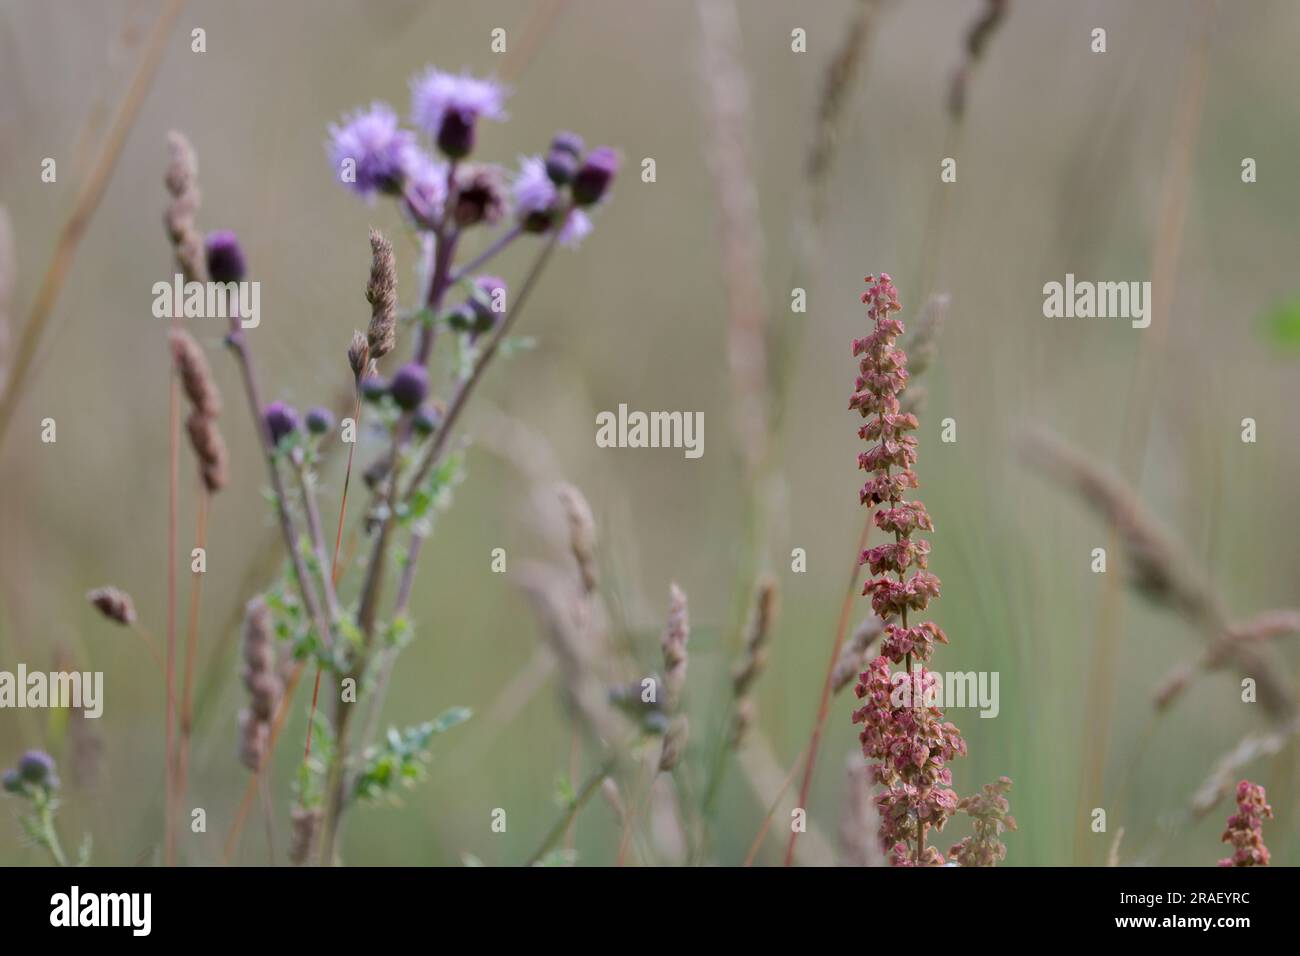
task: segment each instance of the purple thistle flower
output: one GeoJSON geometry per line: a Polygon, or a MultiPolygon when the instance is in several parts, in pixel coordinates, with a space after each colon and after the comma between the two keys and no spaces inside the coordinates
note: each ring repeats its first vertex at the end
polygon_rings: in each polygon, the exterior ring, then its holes
{"type": "Polygon", "coordinates": [[[367,109],[361,109],[344,117],[343,124],[330,124],[329,156],[336,176],[358,194],[369,200],[377,193],[396,194],[401,191],[403,180],[416,146],[415,134],[400,127],[396,113],[386,104],[375,102],[367,109]],[[348,177],[345,164],[350,160],[354,165],[348,177]]]}
{"type": "Polygon", "coordinates": [[[0,789],[8,793],[20,793],[23,785],[22,778],[16,769],[11,769],[5,771],[0,781],[0,789]]]}
{"type": "Polygon", "coordinates": [[[22,780],[29,783],[53,787],[57,785],[57,778],[55,772],[55,763],[52,757],[43,751],[37,750],[30,750],[23,754],[17,765],[17,771],[22,780]]]}
{"type": "Polygon", "coordinates": [[[441,217],[447,196],[448,167],[418,147],[413,147],[407,154],[405,168],[405,204],[419,226],[426,229],[433,229],[441,217]]]}
{"type": "Polygon", "coordinates": [[[619,168],[619,156],[613,149],[608,147],[598,147],[588,154],[575,176],[572,185],[574,200],[578,205],[591,205],[600,201],[606,194],[619,168]]]}
{"type": "Polygon", "coordinates": [[[246,261],[237,236],[232,230],[217,230],[208,234],[206,241],[206,256],[209,275],[213,282],[241,282],[246,274],[246,261]]]}
{"type": "Polygon", "coordinates": [[[322,435],[331,430],[334,424],[334,418],[332,413],[329,409],[322,406],[316,406],[309,410],[306,417],[306,425],[309,432],[314,435],[322,435]]]}
{"type": "Polygon", "coordinates": [[[273,445],[278,446],[285,438],[298,430],[300,422],[297,411],[291,406],[281,401],[275,401],[266,407],[264,414],[264,419],[268,428],[273,445]]]}
{"type": "Polygon", "coordinates": [[[473,151],[477,119],[483,117],[498,121],[505,119],[504,100],[507,94],[503,87],[490,80],[481,80],[465,74],[457,75],[442,72],[430,67],[411,80],[411,113],[413,122],[428,133],[445,155],[459,160],[473,151]]]}
{"type": "Polygon", "coordinates": [[[527,231],[540,233],[548,230],[552,224],[559,202],[559,191],[547,172],[547,164],[539,156],[529,156],[520,158],[520,170],[513,185],[514,204],[522,227],[527,231]]]}
{"type": "Polygon", "coordinates": [[[389,393],[397,406],[405,411],[413,411],[422,404],[427,394],[429,381],[428,373],[424,366],[417,362],[412,362],[405,365],[394,375],[389,389],[389,393]]]}
{"type": "Polygon", "coordinates": [[[475,292],[466,304],[473,319],[470,330],[476,334],[482,334],[492,329],[505,311],[507,285],[504,279],[490,275],[480,275],[474,280],[475,292]]]}
{"type": "MultiPolygon", "coordinates": [[[[560,210],[561,199],[560,192],[547,170],[547,163],[537,156],[528,156],[520,158],[520,169],[513,186],[514,204],[521,227],[527,232],[544,233],[551,229],[560,210]]],[[[569,214],[561,230],[558,241],[566,247],[575,248],[593,228],[590,218],[582,210],[574,209],[569,214]]]]}

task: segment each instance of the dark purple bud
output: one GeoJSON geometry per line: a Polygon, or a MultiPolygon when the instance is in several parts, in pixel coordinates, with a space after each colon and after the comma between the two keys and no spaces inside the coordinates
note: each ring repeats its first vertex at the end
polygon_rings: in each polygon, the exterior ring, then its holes
{"type": "Polygon", "coordinates": [[[425,404],[415,414],[412,424],[414,431],[421,436],[426,436],[431,434],[440,426],[442,417],[437,408],[425,404]]]}
{"type": "Polygon", "coordinates": [[[580,166],[580,158],[583,148],[583,140],[575,134],[561,131],[553,140],[545,160],[546,173],[555,185],[564,185],[572,181],[580,166]]]}
{"type": "Polygon", "coordinates": [[[328,408],[317,406],[309,410],[306,417],[307,430],[314,435],[322,435],[328,432],[333,428],[334,420],[332,413],[328,408]]]}
{"type": "Polygon", "coordinates": [[[437,138],[437,145],[442,153],[452,159],[462,159],[471,153],[475,144],[475,113],[454,109],[448,109],[444,114],[437,138]]]}
{"type": "Polygon", "coordinates": [[[4,772],[0,786],[6,793],[20,793],[23,785],[21,776],[17,770],[13,769],[4,772]]]}
{"type": "Polygon", "coordinates": [[[243,281],[246,272],[246,265],[243,252],[235,232],[227,230],[212,231],[207,237],[206,244],[207,266],[211,280],[219,283],[243,281]]]}
{"type": "Polygon", "coordinates": [[[31,750],[23,754],[17,765],[17,772],[23,780],[29,783],[40,785],[46,785],[55,779],[55,762],[49,754],[38,750],[31,750]]]}
{"type": "Polygon", "coordinates": [[[379,402],[388,392],[388,383],[381,377],[377,375],[370,375],[361,382],[361,395],[367,402],[379,402]]]}
{"type": "Polygon", "coordinates": [[[467,303],[473,315],[472,333],[481,334],[491,330],[505,313],[507,286],[505,281],[498,276],[485,275],[475,278],[475,294],[467,303]]]}
{"type": "Polygon", "coordinates": [[[617,153],[609,147],[598,147],[589,153],[576,174],[572,183],[573,200],[579,205],[592,205],[604,197],[618,170],[619,160],[617,153]]]}
{"type": "Polygon", "coordinates": [[[473,328],[477,320],[476,313],[471,303],[466,302],[449,311],[447,315],[447,321],[450,328],[459,332],[467,332],[473,328]]]}
{"type": "Polygon", "coordinates": [[[427,394],[429,381],[427,370],[420,363],[412,362],[405,365],[394,375],[389,389],[389,393],[397,405],[405,411],[413,411],[422,404],[427,394]]]}
{"type": "Polygon", "coordinates": [[[297,431],[299,427],[299,417],[297,411],[292,407],[281,401],[275,401],[266,407],[264,417],[271,436],[272,443],[277,446],[288,436],[297,431]]]}

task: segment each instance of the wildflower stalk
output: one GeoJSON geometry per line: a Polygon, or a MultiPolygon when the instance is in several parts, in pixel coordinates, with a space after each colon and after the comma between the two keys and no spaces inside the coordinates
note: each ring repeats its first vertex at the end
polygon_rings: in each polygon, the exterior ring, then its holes
{"type": "Polygon", "coordinates": [[[617,766],[618,760],[617,751],[608,757],[586,780],[575,796],[568,803],[564,812],[547,833],[535,852],[529,857],[525,865],[532,866],[539,864],[550,850],[561,840],[579,813],[617,766]]]}

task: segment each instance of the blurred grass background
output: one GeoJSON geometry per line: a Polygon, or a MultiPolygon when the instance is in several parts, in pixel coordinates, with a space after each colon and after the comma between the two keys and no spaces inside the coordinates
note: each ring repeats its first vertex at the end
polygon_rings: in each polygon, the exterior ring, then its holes
{"type": "MultiPolygon", "coordinates": [[[[911,317],[922,303],[921,273],[953,296],[921,429],[918,474],[937,528],[932,566],[945,585],[934,616],[952,637],[935,666],[1001,672],[1001,714],[989,721],[955,710],[971,754],[953,767],[960,792],[1007,773],[1020,831],[1009,839],[1009,864],[1100,862],[1120,825],[1125,861],[1213,864],[1227,804],[1196,824],[1185,820],[1187,801],[1219,755],[1264,721],[1259,707],[1241,704],[1234,671],[1199,678],[1172,712],[1155,721],[1150,692],[1175,662],[1195,657],[1199,637],[1125,592],[1117,617],[1101,613],[1106,580],[1087,566],[1108,533],[1076,500],[1024,469],[1011,443],[1032,422],[1050,427],[1103,462],[1118,461],[1126,415],[1149,414],[1139,493],[1215,577],[1236,616],[1297,604],[1300,389],[1293,350],[1265,332],[1262,317],[1295,295],[1300,195],[1291,176],[1300,141],[1293,73],[1300,9],[1279,0],[1234,3],[1215,17],[1171,312],[1140,410],[1131,407],[1141,333],[1121,321],[1044,319],[1041,285],[1061,278],[1148,279],[1186,59],[1207,7],[1183,2],[1015,3],[972,80],[947,229],[937,262],[917,262],[944,147],[947,85],[980,2],[882,2],[829,183],[830,210],[804,316],[787,309],[802,177],[823,72],[856,5],[852,0],[800,5],[758,0],[740,5],[770,312],[800,339],[781,471],[788,488],[787,526],[771,547],[784,605],[759,695],[759,722],[783,765],[792,766],[810,729],[858,527],[855,419],[844,410],[855,370],[847,345],[866,323],[857,301],[866,272],[892,271],[911,317]],[[1101,792],[1111,832],[1077,846],[1085,738],[1108,731],[1101,792]],[[1085,725],[1085,692],[1101,629],[1110,627],[1119,653],[1109,731],[1085,725]],[[1108,29],[1108,53],[1088,52],[1092,27],[1108,29]],[[1239,442],[1241,418],[1258,420],[1258,444],[1239,442]],[[807,549],[808,573],[789,573],[792,547],[807,549]],[[939,420],[957,419],[958,442],[939,442],[939,420]],[[808,53],[790,53],[792,28],[808,30],[808,53]],[[1244,156],[1258,160],[1259,182],[1240,182],[1244,156]]],[[[151,859],[161,817],[162,684],[138,641],[101,623],[81,595],[107,582],[131,591],[147,628],[164,632],[167,358],[149,287],[172,271],[161,223],[166,130],[183,129],[200,154],[204,227],[237,229],[262,288],[262,324],[252,339],[269,398],[330,402],[346,384],[346,341],[366,319],[367,225],[401,231],[395,209],[361,204],[334,183],[322,149],[328,122],[375,98],[406,110],[408,76],[426,64],[493,73],[488,31],[504,26],[513,45],[540,5],[512,2],[188,2],[154,85],[80,251],[0,459],[0,667],[50,668],[59,652],[107,676],[99,778],[66,796],[65,840],[93,831],[96,863],[151,859]],[[59,442],[42,445],[37,422],[56,418],[59,442]],[[206,29],[207,53],[189,52],[191,28],[206,29]]],[[[647,657],[654,657],[671,579],[691,595],[691,709],[706,715],[725,666],[743,513],[725,349],[726,310],[693,4],[571,1],[558,9],[514,84],[510,121],[481,130],[479,155],[511,165],[565,127],[622,150],[626,170],[583,248],[557,255],[521,327],[540,347],[492,370],[483,396],[540,435],[595,508],[606,571],[647,657]],[[624,402],[635,408],[702,410],[706,455],[595,448],[593,415],[624,402]],[[658,182],[637,181],[640,158],[656,159],[658,182]]],[[[357,864],[518,863],[556,818],[555,780],[569,771],[572,731],[549,685],[504,728],[479,719],[535,652],[538,628],[509,576],[488,573],[491,548],[539,557],[526,475],[481,447],[424,557],[413,607],[420,631],[394,677],[386,718],[401,725],[465,704],[480,716],[441,740],[431,779],[396,808],[361,809],[348,824],[344,858],[357,864]],[[494,807],[508,810],[506,834],[488,829],[494,807]]],[[[159,6],[142,0],[65,3],[13,0],[0,7],[0,188],[18,237],[18,322],[159,6]],[[39,180],[45,156],[58,159],[58,183],[39,180]]],[[[262,584],[245,580],[273,525],[234,367],[200,323],[225,395],[234,480],[213,506],[202,636],[205,652],[228,638],[224,624],[262,584]]],[[[208,833],[182,842],[185,859],[213,863],[247,778],[237,760],[235,715],[244,697],[231,656],[196,740],[190,802],[208,810],[208,833]]],[[[809,806],[810,818],[833,839],[854,732],[847,695],[835,700],[809,806]]],[[[1295,747],[1248,772],[1267,787],[1277,815],[1265,832],[1278,864],[1300,853],[1295,747]]],[[[734,771],[722,790],[717,859],[739,863],[766,813],[734,771]]],[[[50,740],[57,714],[0,711],[0,763],[50,740]]],[[[619,837],[610,812],[597,802],[581,816],[576,845],[583,863],[611,863],[619,837]]],[[[305,725],[305,685],[274,767],[279,824],[305,725]]],[[[0,828],[0,862],[31,861],[9,825],[0,828]]],[[[252,821],[240,860],[265,862],[261,821],[252,821]]],[[[1267,653],[1293,681],[1299,657],[1286,643],[1267,653]]],[[[780,820],[758,861],[778,862],[786,837],[780,820]]],[[[397,245],[409,301],[414,247],[397,245]]],[[[328,472],[323,508],[334,511],[341,473],[328,472]]],[[[517,277],[527,260],[515,251],[500,270],[517,277]]],[[[468,415],[469,433],[488,426],[481,408],[468,415]]]]}

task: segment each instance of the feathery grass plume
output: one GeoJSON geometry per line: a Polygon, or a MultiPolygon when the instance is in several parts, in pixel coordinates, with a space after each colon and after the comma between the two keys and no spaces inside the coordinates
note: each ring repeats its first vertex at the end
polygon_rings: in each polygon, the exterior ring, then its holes
{"type": "Polygon", "coordinates": [[[353,333],[347,352],[348,363],[353,373],[356,384],[358,388],[366,372],[369,361],[369,345],[367,336],[358,330],[353,333]]]}
{"type": "Polygon", "coordinates": [[[689,734],[689,725],[686,716],[678,712],[686,677],[688,663],[689,615],[687,597],[674,582],[670,587],[670,605],[668,618],[661,642],[664,662],[663,689],[663,712],[672,719],[664,736],[659,765],[659,771],[672,771],[685,751],[689,734]]]}
{"type": "Polygon", "coordinates": [[[973,23],[966,36],[966,56],[955,72],[951,82],[948,103],[949,114],[955,120],[960,120],[964,114],[970,74],[983,55],[992,37],[1008,11],[1010,0],[985,0],[985,9],[973,23]]]}
{"type": "Polygon", "coordinates": [[[1266,793],[1263,787],[1243,779],[1238,783],[1236,792],[1237,812],[1229,817],[1220,842],[1231,843],[1234,849],[1232,856],[1220,860],[1218,866],[1225,867],[1269,866],[1270,854],[1262,839],[1262,820],[1273,817],[1273,809],[1266,801],[1266,793]]]}
{"type": "Polygon", "coordinates": [[[884,866],[885,860],[875,834],[879,826],[879,820],[872,793],[873,781],[868,767],[863,764],[859,754],[851,753],[847,761],[846,772],[847,784],[841,812],[838,855],[839,865],[847,867],[865,867],[884,866]]]}
{"type": "Polygon", "coordinates": [[[778,609],[778,586],[774,577],[766,575],[760,579],[747,628],[743,654],[732,670],[732,686],[735,703],[731,741],[733,747],[740,747],[754,719],[755,705],[749,691],[765,668],[767,660],[767,646],[771,638],[778,609]]]}
{"type": "Polygon", "coordinates": [[[844,32],[840,45],[823,75],[813,142],[806,160],[806,176],[813,189],[814,225],[820,220],[825,202],[825,184],[839,140],[847,104],[864,61],[868,39],[872,32],[880,0],[858,0],[857,9],[844,32]]]}
{"type": "Polygon", "coordinates": [[[884,626],[879,618],[871,617],[864,620],[845,643],[833,667],[831,683],[832,693],[838,695],[846,686],[855,681],[859,674],[865,667],[871,647],[880,637],[884,626]]]}
{"type": "Polygon", "coordinates": [[[221,409],[220,394],[201,346],[189,333],[182,329],[174,328],[168,332],[174,360],[178,370],[183,389],[194,410],[186,421],[188,435],[200,466],[200,477],[209,494],[222,489],[228,482],[228,463],[226,447],[218,428],[216,418],[221,409]]]}
{"type": "Polygon", "coordinates": [[[184,391],[194,410],[203,415],[214,417],[221,412],[221,399],[208,362],[200,345],[187,331],[177,328],[169,331],[169,339],[184,391]]]}
{"type": "Polygon", "coordinates": [[[302,866],[311,856],[319,831],[322,814],[321,808],[306,808],[299,806],[294,806],[291,811],[291,831],[289,853],[289,858],[292,864],[302,866]]]}
{"type": "MultiPolygon", "coordinates": [[[[1021,447],[1028,463],[1075,493],[1113,527],[1124,552],[1131,586],[1146,599],[1182,615],[1207,637],[1209,645],[1199,664],[1211,670],[1232,663],[1258,681],[1260,701],[1273,717],[1291,717],[1296,702],[1289,684],[1256,650],[1253,641],[1233,639],[1235,628],[1228,622],[1224,599],[1211,584],[1208,574],[1188,558],[1188,548],[1179,546],[1155,517],[1143,505],[1136,495],[1114,474],[1042,428],[1026,434],[1021,447]]],[[[1155,696],[1156,707],[1165,708],[1189,685],[1195,670],[1183,663],[1161,682],[1155,696]]]]}
{"type": "Polygon", "coordinates": [[[1300,737],[1300,717],[1295,717],[1290,721],[1266,732],[1253,732],[1247,735],[1217,761],[1211,772],[1194,794],[1190,802],[1190,811],[1193,818],[1199,819],[1211,811],[1218,803],[1232,792],[1233,781],[1246,766],[1260,760],[1279,754],[1295,740],[1300,737]]]}
{"type": "Polygon", "coordinates": [[[559,486],[557,494],[563,507],[569,531],[570,549],[577,563],[585,593],[589,595],[595,592],[598,581],[595,552],[596,538],[595,523],[589,503],[579,489],[566,483],[559,486]]]}
{"type": "Polygon", "coordinates": [[[92,589],[87,594],[87,599],[103,616],[121,625],[129,626],[135,623],[136,614],[132,600],[127,593],[111,586],[92,589]]]}
{"type": "MultiPolygon", "coordinates": [[[[372,262],[369,280],[366,289],[366,298],[372,307],[372,315],[368,330],[369,358],[377,360],[392,350],[396,342],[397,275],[392,244],[378,230],[370,228],[369,239],[372,252],[372,262]]],[[[355,374],[360,374],[350,348],[349,357],[355,374]]]]}
{"type": "Polygon", "coordinates": [[[1006,846],[998,838],[1003,830],[1017,830],[1015,819],[1009,813],[1009,803],[1005,796],[1011,788],[1012,781],[1004,776],[993,783],[984,785],[982,792],[963,799],[959,806],[973,821],[974,835],[966,837],[950,848],[949,857],[964,867],[990,867],[1006,858],[1006,846]]]}
{"type": "MultiPolygon", "coordinates": [[[[939,678],[921,665],[931,657],[934,643],[948,643],[944,632],[933,622],[909,623],[908,612],[921,613],[940,592],[940,580],[928,571],[929,542],[912,537],[918,530],[935,530],[923,503],[903,497],[920,484],[912,467],[916,460],[916,415],[901,412],[899,398],[909,379],[907,356],[895,343],[905,330],[894,314],[902,309],[889,275],[867,276],[868,289],[862,297],[874,326],[866,337],[853,341],[853,354],[860,357],[860,372],[849,404],[865,421],[857,434],[872,445],[858,456],[859,467],[872,475],[860,492],[860,503],[875,508],[875,525],[895,540],[863,551],[860,561],[872,574],[862,589],[884,626],[881,652],[861,674],[855,692],[865,702],[853,715],[853,722],[864,726],[859,738],[874,781],[885,788],[875,799],[881,817],[879,839],[895,865],[942,865],[945,858],[926,839],[930,828],[940,832],[955,812],[987,809],[981,801],[959,804],[948,763],[955,757],[965,755],[966,745],[958,730],[932,702],[939,678]],[[890,664],[905,664],[906,670],[892,675],[890,664]]],[[[957,845],[973,859],[968,843],[957,845]]]]}
{"type": "Polygon", "coordinates": [[[708,159],[718,205],[719,230],[727,304],[727,345],[732,391],[733,419],[738,453],[751,476],[761,467],[769,448],[769,396],[768,317],[762,280],[765,255],[759,213],[759,198],[751,161],[751,95],[741,59],[739,17],[734,0],[707,0],[698,4],[702,58],[700,64],[708,111],[708,159]]]}
{"type": "Polygon", "coordinates": [[[665,669],[663,681],[664,689],[665,709],[671,712],[677,709],[685,682],[688,663],[687,643],[689,636],[689,614],[686,594],[674,583],[670,587],[670,605],[667,623],[661,640],[665,669]]]}
{"type": "Polygon", "coordinates": [[[261,596],[250,601],[246,607],[243,635],[243,680],[250,697],[249,707],[239,714],[241,737],[241,761],[254,773],[259,770],[265,757],[270,733],[270,725],[283,688],[276,664],[273,630],[270,610],[261,596]]]}
{"type": "Polygon", "coordinates": [[[1217,600],[1203,573],[1189,566],[1168,534],[1117,477],[1097,465],[1093,461],[1047,432],[1041,430],[1027,434],[1024,447],[1028,462],[1072,489],[1115,528],[1128,559],[1128,569],[1132,586],[1151,601],[1180,611],[1196,624],[1209,623],[1218,631],[1223,615],[1217,600]]]}
{"type": "Polygon", "coordinates": [[[204,238],[196,223],[196,216],[201,203],[201,195],[198,185],[198,164],[196,155],[187,138],[178,131],[170,131],[167,136],[170,158],[165,177],[166,187],[172,199],[164,215],[164,222],[175,251],[176,261],[186,281],[207,282],[206,256],[204,238]]]}

